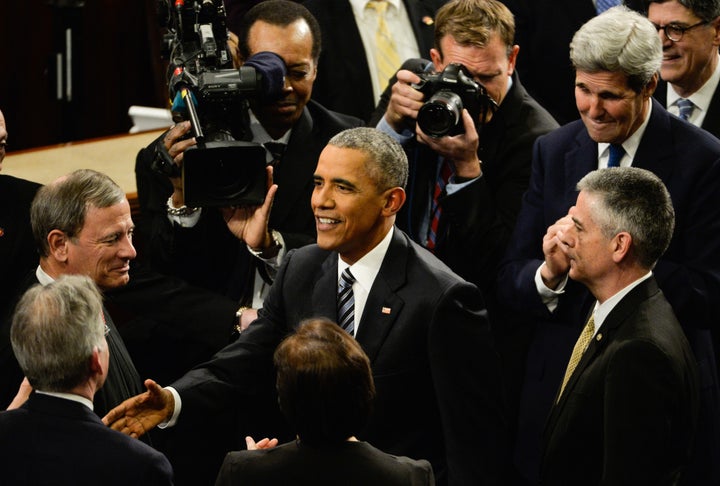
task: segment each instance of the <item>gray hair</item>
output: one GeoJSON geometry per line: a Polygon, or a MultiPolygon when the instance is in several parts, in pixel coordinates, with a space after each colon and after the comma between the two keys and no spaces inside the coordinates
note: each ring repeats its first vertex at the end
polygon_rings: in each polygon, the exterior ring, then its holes
{"type": "Polygon", "coordinates": [[[106,175],[90,169],[81,169],[73,172],[68,175],[41,188],[36,195],[31,206],[31,222],[34,238],[41,257],[49,256],[50,249],[46,236],[53,230],[60,230],[70,238],[75,239],[84,226],[87,211],[90,207],[105,208],[118,204],[125,200],[125,193],[111,178],[106,175]]]}
{"type": "Polygon", "coordinates": [[[408,160],[400,144],[391,137],[374,128],[359,127],[342,131],[331,138],[328,144],[339,148],[345,148],[359,150],[368,155],[371,163],[366,166],[366,173],[377,183],[379,193],[395,186],[405,188],[408,177],[408,160]]]}
{"type": "Polygon", "coordinates": [[[107,345],[104,340],[104,326],[101,318],[102,300],[98,289],[89,277],[77,275],[65,275],[45,286],[39,284],[32,287],[25,293],[17,305],[12,321],[11,340],[13,350],[22,370],[32,386],[38,390],[61,392],[70,390],[80,384],[90,376],[89,362],[96,347],[106,351],[107,345]]]}
{"type": "Polygon", "coordinates": [[[599,196],[600,202],[593,211],[593,218],[606,238],[611,238],[620,232],[628,232],[632,237],[632,249],[638,262],[643,267],[651,270],[670,244],[674,228],[675,215],[670,195],[662,181],[650,171],[634,167],[619,167],[607,169],[602,169],[591,172],[582,178],[577,185],[578,190],[599,196]]]}
{"type": "Polygon", "coordinates": [[[720,16],[720,0],[645,0],[644,2],[645,12],[647,12],[651,3],[665,3],[670,1],[674,1],[691,11],[698,17],[705,22],[709,22],[720,16]]]}
{"type": "Polygon", "coordinates": [[[644,88],[660,68],[662,60],[662,45],[656,29],[647,18],[623,6],[619,6],[610,9],[586,22],[575,34],[570,45],[570,56],[575,70],[591,73],[604,71],[613,72],[620,72],[628,78],[628,86],[638,93],[644,88]]]}

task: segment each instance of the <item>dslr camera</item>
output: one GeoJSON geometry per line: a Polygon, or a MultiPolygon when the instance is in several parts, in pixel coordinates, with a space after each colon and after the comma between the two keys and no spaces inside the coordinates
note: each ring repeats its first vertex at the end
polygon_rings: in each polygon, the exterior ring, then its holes
{"type": "Polygon", "coordinates": [[[488,113],[494,113],[498,107],[497,103],[491,98],[483,85],[473,80],[464,66],[458,63],[451,63],[440,73],[418,73],[421,81],[412,85],[413,88],[419,90],[425,95],[427,100],[419,110],[417,118],[417,123],[424,133],[435,138],[464,133],[464,127],[462,119],[463,108],[467,109],[475,122],[478,129],[482,127],[488,113]]]}
{"type": "Polygon", "coordinates": [[[174,122],[190,120],[192,129],[189,135],[195,137],[197,145],[185,150],[182,171],[178,168],[161,143],[156,144],[156,154],[152,169],[172,177],[182,176],[186,205],[195,207],[210,206],[255,205],[263,203],[266,190],[266,152],[261,145],[234,140],[232,128],[248,118],[249,99],[271,102],[281,96],[286,72],[284,61],[274,53],[262,52],[253,56],[239,69],[234,68],[231,54],[227,45],[228,34],[223,0],[159,0],[158,9],[161,26],[167,30],[163,38],[163,54],[168,60],[168,87],[174,122]]]}

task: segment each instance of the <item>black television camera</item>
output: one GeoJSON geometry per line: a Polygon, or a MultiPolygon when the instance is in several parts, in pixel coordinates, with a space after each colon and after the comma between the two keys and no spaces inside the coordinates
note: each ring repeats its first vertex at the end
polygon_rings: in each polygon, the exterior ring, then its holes
{"type": "Polygon", "coordinates": [[[417,75],[422,79],[419,83],[413,84],[412,87],[422,92],[426,97],[430,96],[418,112],[417,123],[424,133],[432,137],[438,138],[448,135],[456,135],[465,132],[462,120],[462,109],[466,108],[477,125],[479,119],[481,128],[488,113],[494,113],[498,107],[497,103],[492,99],[483,85],[473,80],[463,65],[458,63],[451,63],[440,73],[421,73],[417,75]]]}
{"type": "Polygon", "coordinates": [[[232,126],[247,118],[248,98],[256,98],[269,103],[281,96],[286,72],[284,61],[274,53],[262,52],[250,57],[240,69],[235,69],[227,43],[228,35],[225,10],[222,0],[173,0],[158,0],[160,24],[168,30],[164,36],[165,52],[169,60],[169,73],[168,86],[174,121],[190,120],[192,127],[191,135],[198,143],[184,152],[182,171],[174,163],[162,144],[158,144],[157,155],[153,164],[154,169],[172,177],[182,176],[185,200],[188,206],[210,206],[255,205],[262,203],[266,192],[266,151],[261,145],[234,140],[232,126]]]}

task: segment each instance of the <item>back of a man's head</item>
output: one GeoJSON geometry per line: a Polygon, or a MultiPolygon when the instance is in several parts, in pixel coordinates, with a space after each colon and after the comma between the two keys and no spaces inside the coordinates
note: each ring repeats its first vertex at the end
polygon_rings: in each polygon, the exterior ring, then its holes
{"type": "Polygon", "coordinates": [[[504,4],[496,0],[452,0],[438,10],[435,21],[435,48],[441,52],[440,40],[449,35],[460,45],[467,46],[485,47],[493,34],[497,34],[508,49],[509,55],[513,45],[515,33],[515,24],[513,15],[504,4]]]}
{"type": "Polygon", "coordinates": [[[124,191],[110,178],[104,174],[88,169],[79,169],[41,188],[33,201],[31,208],[31,222],[34,238],[41,257],[48,257],[50,250],[47,238],[49,233],[53,230],[60,230],[70,238],[75,238],[83,228],[87,212],[90,207],[105,208],[121,203],[125,198],[124,191]]]}
{"type": "Polygon", "coordinates": [[[570,46],[570,56],[575,70],[589,73],[606,72],[617,72],[626,75],[629,87],[638,93],[649,83],[654,74],[659,71],[662,60],[662,45],[656,29],[647,18],[623,6],[610,9],[586,22],[575,34],[570,46]]]}
{"type": "Polygon", "coordinates": [[[107,351],[107,345],[104,340],[104,325],[102,321],[101,296],[94,283],[87,276],[67,275],[45,286],[35,285],[26,292],[18,303],[12,320],[11,335],[12,347],[20,367],[34,388],[41,391],[66,392],[81,384],[91,376],[90,361],[95,347],[107,351]]]}
{"type": "Polygon", "coordinates": [[[600,227],[605,237],[611,238],[621,232],[628,232],[632,238],[632,256],[643,269],[652,269],[669,245],[673,234],[675,217],[674,210],[669,192],[661,180],[649,170],[633,167],[618,167],[593,171],[582,178],[577,185],[578,190],[599,196],[599,203],[593,208],[593,218],[600,227]]]}
{"type": "Polygon", "coordinates": [[[369,360],[357,342],[336,324],[326,319],[318,318],[303,321],[295,333],[284,340],[276,350],[274,358],[277,374],[277,388],[281,408],[303,443],[319,447],[325,447],[342,442],[359,433],[367,423],[371,412],[375,391],[369,360]]]}
{"type": "Polygon", "coordinates": [[[251,27],[257,22],[261,21],[271,25],[284,27],[303,19],[308,26],[313,39],[312,50],[312,56],[316,64],[320,55],[321,47],[321,32],[319,24],[313,15],[301,4],[287,0],[265,0],[252,7],[242,18],[238,26],[230,26],[230,30],[238,34],[238,48],[241,59],[247,60],[251,55],[249,44],[249,35],[251,27]]]}

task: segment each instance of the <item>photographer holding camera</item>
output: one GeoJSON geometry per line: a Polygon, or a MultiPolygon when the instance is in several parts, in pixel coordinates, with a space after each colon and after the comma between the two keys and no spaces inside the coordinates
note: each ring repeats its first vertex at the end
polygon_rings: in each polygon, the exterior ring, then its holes
{"type": "MultiPolygon", "coordinates": [[[[176,165],[182,166],[186,151],[199,142],[190,135],[191,125],[189,121],[179,123],[139,154],[136,167],[138,191],[143,219],[139,225],[146,244],[145,256],[150,255],[150,264],[161,272],[181,277],[192,283],[224,294],[239,301],[242,306],[253,306],[254,289],[264,286],[255,269],[266,275],[266,262],[271,267],[279,262],[286,250],[315,241],[315,222],[309,202],[313,187],[313,172],[320,152],[330,138],[344,129],[362,124],[359,119],[332,112],[310,100],[321,43],[320,32],[316,20],[302,5],[284,0],[271,0],[255,5],[236,28],[239,59],[243,62],[260,54],[274,53],[283,60],[287,70],[279,96],[274,99],[248,97],[247,103],[240,107],[233,105],[226,109],[230,139],[260,144],[265,150],[267,163],[273,165],[269,196],[265,205],[238,205],[220,210],[213,207],[196,208],[186,206],[182,178],[165,176],[152,168],[157,153],[166,152],[176,165]]],[[[249,321],[254,314],[251,310],[242,320],[249,321]]]]}
{"type": "Polygon", "coordinates": [[[514,70],[520,46],[513,45],[515,27],[513,15],[497,0],[452,0],[438,11],[435,21],[435,47],[430,52],[432,62],[420,59],[407,60],[397,75],[397,80],[384,94],[375,116],[379,129],[394,137],[404,146],[410,165],[407,202],[397,217],[397,226],[431,251],[458,274],[479,287],[484,293],[491,323],[503,364],[511,418],[522,379],[524,352],[516,343],[524,341],[516,332],[524,332],[523,328],[509,325],[507,313],[496,305],[494,282],[498,266],[509,240],[529,180],[533,144],[538,137],[551,131],[558,126],[550,114],[528,95],[514,70]]]}
{"type": "Polygon", "coordinates": [[[428,248],[460,275],[487,291],[494,279],[496,266],[504,251],[529,179],[532,146],[537,137],[558,127],[551,116],[527,94],[514,70],[520,46],[513,45],[514,21],[511,12],[497,0],[452,0],[438,11],[435,26],[435,47],[430,52],[432,63],[422,59],[407,60],[397,75],[397,79],[384,94],[376,112],[378,128],[402,142],[410,161],[409,199],[398,218],[398,226],[419,243],[428,248]]]}

